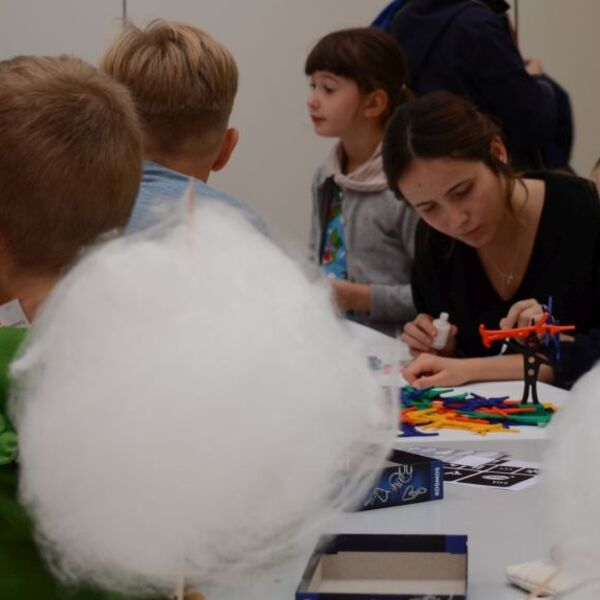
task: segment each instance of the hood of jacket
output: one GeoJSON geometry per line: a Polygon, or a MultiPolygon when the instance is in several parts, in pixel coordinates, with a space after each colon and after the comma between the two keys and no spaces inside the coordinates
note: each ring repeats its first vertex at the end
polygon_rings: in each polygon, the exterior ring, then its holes
{"type": "MultiPolygon", "coordinates": [[[[373,26],[389,32],[393,20],[396,14],[404,5],[409,0],[393,0],[389,4],[384,7],[371,24],[373,26]]],[[[500,14],[504,14],[510,9],[510,5],[504,0],[478,0],[485,4],[495,12],[500,14]]]]}
{"type": "Polygon", "coordinates": [[[343,149],[339,141],[332,149],[325,165],[326,177],[332,176],[336,184],[343,189],[352,190],[362,192],[378,192],[387,189],[387,181],[383,170],[382,153],[382,143],[378,145],[373,154],[367,162],[351,173],[345,174],[342,171],[343,149]]]}
{"type": "Polygon", "coordinates": [[[405,52],[408,62],[410,78],[413,85],[430,53],[436,46],[439,40],[456,17],[465,10],[476,7],[482,10],[494,10],[490,5],[490,0],[408,0],[396,13],[390,25],[390,32],[396,39],[405,52]]]}

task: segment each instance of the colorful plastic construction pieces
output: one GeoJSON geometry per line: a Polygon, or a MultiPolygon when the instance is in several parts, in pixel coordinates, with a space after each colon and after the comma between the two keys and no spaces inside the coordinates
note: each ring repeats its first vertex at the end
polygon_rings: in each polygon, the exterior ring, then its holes
{"type": "Polygon", "coordinates": [[[400,422],[400,432],[398,433],[398,437],[427,437],[438,436],[440,433],[427,433],[419,431],[415,426],[405,422],[400,422]]]}
{"type": "MultiPolygon", "coordinates": [[[[536,324],[533,320],[531,326],[508,329],[494,330],[486,329],[482,323],[478,328],[484,345],[489,349],[494,341],[504,340],[504,346],[509,348],[523,356],[524,383],[524,389],[522,397],[522,403],[526,403],[531,395],[533,404],[539,404],[537,393],[537,383],[540,368],[543,364],[555,367],[556,363],[547,356],[547,345],[551,339],[556,347],[556,357],[560,358],[559,347],[559,333],[567,331],[571,331],[576,328],[572,325],[558,325],[556,320],[551,316],[550,312],[546,310],[536,324]],[[546,344],[542,341],[542,337],[546,337],[546,344]]],[[[548,303],[551,304],[551,297],[548,303]]]]}
{"type": "Polygon", "coordinates": [[[519,401],[510,400],[506,397],[487,398],[473,393],[463,393],[452,395],[453,389],[443,388],[427,388],[421,389],[405,386],[401,391],[401,420],[399,437],[407,437],[429,435],[438,435],[434,433],[425,433],[433,430],[448,429],[468,430],[479,435],[485,435],[492,432],[519,433],[513,426],[544,426],[550,421],[556,409],[550,404],[524,404],[519,401]]]}
{"type": "Polygon", "coordinates": [[[492,330],[486,329],[484,325],[480,325],[479,330],[483,343],[486,348],[490,348],[492,342],[500,340],[513,339],[521,339],[526,340],[532,333],[539,337],[549,334],[552,336],[567,331],[572,331],[576,327],[572,325],[558,325],[548,324],[549,313],[545,312],[538,322],[530,326],[510,329],[492,330]]]}

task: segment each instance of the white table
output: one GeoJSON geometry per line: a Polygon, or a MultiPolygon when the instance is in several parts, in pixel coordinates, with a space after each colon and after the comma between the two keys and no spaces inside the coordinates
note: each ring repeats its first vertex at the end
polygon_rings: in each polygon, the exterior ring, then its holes
{"type": "MultiPolygon", "coordinates": [[[[546,557],[551,544],[545,532],[542,489],[538,484],[518,492],[445,484],[445,499],[406,506],[381,509],[345,515],[328,532],[358,533],[465,534],[469,536],[469,600],[524,600],[527,594],[507,584],[504,572],[508,565],[546,557]]],[[[516,459],[540,462],[552,430],[552,426],[525,434],[489,434],[484,437],[445,430],[439,437],[400,439],[397,446],[421,444],[427,445],[438,444],[455,448],[467,448],[504,451],[516,459]]],[[[259,599],[264,600],[283,600],[292,599],[317,536],[307,544],[304,553],[285,568],[278,581],[260,589],[255,596],[247,589],[211,597],[207,600],[259,599]]],[[[489,396],[509,395],[514,398],[520,398],[523,382],[497,382],[469,385],[463,389],[489,396]]],[[[564,391],[540,382],[538,388],[540,400],[553,402],[558,405],[565,404],[568,394],[564,391]]],[[[393,341],[370,331],[364,332],[354,326],[361,342],[367,345],[393,341]]]]}
{"type": "MultiPolygon", "coordinates": [[[[552,541],[546,537],[542,489],[538,484],[517,492],[502,489],[471,488],[467,486],[446,484],[444,500],[379,510],[377,515],[362,514],[349,516],[343,526],[350,532],[428,533],[465,534],[469,535],[469,580],[468,599],[473,600],[524,600],[526,594],[506,582],[504,571],[508,565],[547,557],[552,541]]],[[[470,439],[460,432],[443,431],[439,437],[417,438],[404,438],[398,445],[441,445],[456,448],[468,448],[508,452],[514,458],[540,463],[552,430],[551,426],[547,428],[528,428],[517,434],[491,434],[481,437],[469,433],[470,439]]],[[[498,382],[465,386],[465,389],[489,396],[509,395],[520,398],[523,382],[498,382]]],[[[564,405],[569,393],[540,382],[538,390],[541,401],[549,401],[559,406],[564,405]]]]}

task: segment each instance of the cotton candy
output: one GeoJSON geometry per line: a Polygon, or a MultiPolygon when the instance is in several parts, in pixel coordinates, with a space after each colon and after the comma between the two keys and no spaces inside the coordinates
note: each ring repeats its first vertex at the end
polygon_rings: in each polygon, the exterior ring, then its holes
{"type": "Polygon", "coordinates": [[[139,235],[108,241],[88,253],[55,290],[41,312],[23,352],[13,367],[17,392],[12,402],[19,433],[22,500],[31,512],[42,549],[58,575],[69,583],[89,582],[131,595],[172,590],[181,578],[199,589],[251,578],[290,556],[305,537],[324,527],[329,519],[363,495],[394,438],[393,413],[367,368],[367,362],[332,307],[328,286],[321,280],[308,280],[304,270],[232,209],[205,201],[191,213],[178,204],[168,224],[139,235]]]}
{"type": "MultiPolygon", "coordinates": [[[[571,393],[567,405],[559,411],[551,431],[551,444],[544,461],[544,496],[547,500],[549,536],[555,545],[554,553],[563,564],[563,569],[573,581],[581,583],[597,578],[600,559],[598,506],[600,501],[600,440],[596,425],[600,418],[600,366],[597,366],[578,381],[571,393]]],[[[597,598],[600,591],[600,579],[595,586],[583,588],[574,598],[597,598]]]]}

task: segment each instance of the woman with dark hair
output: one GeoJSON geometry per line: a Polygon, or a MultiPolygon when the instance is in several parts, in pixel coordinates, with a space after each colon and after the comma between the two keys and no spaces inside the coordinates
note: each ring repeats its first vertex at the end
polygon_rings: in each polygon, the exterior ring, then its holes
{"type": "MultiPolygon", "coordinates": [[[[467,101],[447,92],[434,92],[400,107],[389,122],[383,144],[384,169],[391,189],[414,208],[422,220],[418,227],[412,286],[418,317],[405,326],[403,338],[414,354],[429,353],[408,367],[407,378],[425,385],[442,384],[454,385],[475,379],[508,379],[522,376],[522,357],[510,356],[498,361],[449,361],[440,359],[432,345],[437,332],[432,320],[441,312],[447,312],[453,325],[445,345],[438,354],[449,357],[482,357],[489,353],[482,344],[478,331],[479,323],[494,329],[516,301],[533,298],[544,304],[552,295],[554,316],[562,323],[574,324],[580,333],[600,325],[600,202],[595,188],[588,180],[550,173],[523,176],[513,171],[498,127],[467,101]]],[[[554,376],[548,368],[541,376],[548,380],[554,376]]]]}

